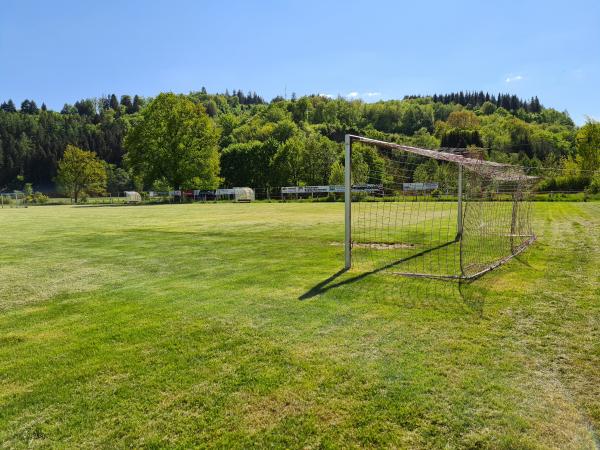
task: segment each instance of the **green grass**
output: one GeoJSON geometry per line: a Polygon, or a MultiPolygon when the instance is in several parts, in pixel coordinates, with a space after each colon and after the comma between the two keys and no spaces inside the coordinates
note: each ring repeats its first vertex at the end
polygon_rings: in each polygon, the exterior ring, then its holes
{"type": "Polygon", "coordinates": [[[259,203],[100,207],[46,207],[0,210],[0,445],[7,448],[34,447],[314,447],[593,448],[599,445],[600,413],[600,203],[537,203],[534,224],[540,239],[526,254],[469,285],[394,277],[388,274],[366,275],[358,269],[335,276],[341,267],[343,223],[342,203],[259,203]]]}
{"type": "MultiPolygon", "coordinates": [[[[128,202],[127,198],[122,196],[120,197],[117,196],[113,197],[105,196],[107,197],[90,197],[84,200],[80,200],[80,204],[120,204],[128,202]]],[[[65,197],[52,197],[44,204],[49,206],[52,205],[70,205],[74,202],[71,198],[65,197]]]]}

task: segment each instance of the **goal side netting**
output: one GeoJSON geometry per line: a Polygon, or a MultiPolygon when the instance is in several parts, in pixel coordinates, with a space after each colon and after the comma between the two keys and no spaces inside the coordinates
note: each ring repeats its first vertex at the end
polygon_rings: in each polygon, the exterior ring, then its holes
{"type": "Polygon", "coordinates": [[[26,197],[24,193],[19,191],[16,191],[8,193],[0,193],[0,208],[11,208],[9,207],[17,208],[26,207],[27,205],[26,201],[26,197]]]}
{"type": "Polygon", "coordinates": [[[474,150],[456,149],[433,150],[407,146],[358,136],[346,135],[345,197],[346,205],[346,237],[345,248],[346,268],[353,266],[372,271],[385,271],[407,276],[456,279],[475,278],[507,261],[527,248],[536,239],[531,227],[531,205],[529,195],[534,179],[526,174],[520,167],[483,160],[474,150]]]}

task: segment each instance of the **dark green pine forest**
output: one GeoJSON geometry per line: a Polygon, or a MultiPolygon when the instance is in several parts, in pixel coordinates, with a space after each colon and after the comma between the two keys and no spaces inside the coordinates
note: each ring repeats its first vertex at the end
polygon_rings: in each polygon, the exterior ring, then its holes
{"type": "MultiPolygon", "coordinates": [[[[541,168],[577,168],[579,163],[577,137],[580,130],[567,114],[542,105],[537,97],[525,101],[513,95],[465,92],[428,96],[408,96],[401,100],[378,101],[374,103],[315,95],[286,99],[278,97],[267,103],[258,94],[239,91],[210,94],[203,88],[186,96],[194,102],[201,104],[219,129],[220,178],[222,186],[248,186],[259,188],[302,184],[328,184],[339,176],[344,135],[349,132],[374,138],[428,148],[455,147],[479,147],[487,159],[524,165],[535,171],[541,168]]],[[[0,105],[0,188],[19,189],[25,183],[32,183],[36,188],[52,192],[58,164],[68,143],[94,152],[108,165],[108,191],[122,190],[135,184],[135,179],[124,163],[124,138],[140,118],[140,112],[153,99],[126,95],[84,99],[72,104],[65,104],[61,111],[53,111],[33,100],[25,100],[18,106],[8,99],[0,105]]],[[[149,189],[153,186],[141,186],[137,188],[149,189]]]]}

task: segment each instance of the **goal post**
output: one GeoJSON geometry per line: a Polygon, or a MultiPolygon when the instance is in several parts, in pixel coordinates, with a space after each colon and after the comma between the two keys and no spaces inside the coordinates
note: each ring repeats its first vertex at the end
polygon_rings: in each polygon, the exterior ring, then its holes
{"type": "Polygon", "coordinates": [[[24,193],[20,191],[15,191],[11,192],[0,192],[0,208],[10,207],[11,208],[18,208],[27,207],[27,199],[24,193]]]}
{"type": "Polygon", "coordinates": [[[345,193],[345,237],[344,241],[345,259],[345,269],[347,270],[351,268],[352,264],[352,212],[351,213],[352,203],[351,193],[352,187],[352,174],[351,170],[352,164],[352,136],[346,133],[345,140],[345,181],[344,185],[345,193]]]}
{"type": "Polygon", "coordinates": [[[383,270],[407,276],[455,279],[467,279],[477,277],[507,261],[527,248],[535,239],[530,220],[531,206],[527,195],[536,177],[529,177],[521,167],[489,161],[469,154],[465,149],[432,150],[348,134],[345,139],[344,221],[344,266],[347,271],[361,261],[366,268],[377,271],[383,270]]]}
{"type": "Polygon", "coordinates": [[[463,211],[462,207],[463,197],[463,169],[462,165],[458,164],[458,169],[457,192],[457,229],[456,240],[459,240],[461,238],[463,230],[463,211]]]}

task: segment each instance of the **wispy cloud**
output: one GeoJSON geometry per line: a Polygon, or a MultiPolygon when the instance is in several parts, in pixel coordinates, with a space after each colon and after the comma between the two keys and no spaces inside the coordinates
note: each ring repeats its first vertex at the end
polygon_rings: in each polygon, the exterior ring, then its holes
{"type": "Polygon", "coordinates": [[[521,75],[509,75],[505,80],[506,83],[511,83],[520,81],[524,79],[525,78],[521,75]]]}
{"type": "Polygon", "coordinates": [[[382,93],[373,91],[374,92],[366,92],[360,93],[356,91],[353,91],[346,94],[346,98],[352,99],[365,98],[371,98],[380,97],[382,93]]]}

